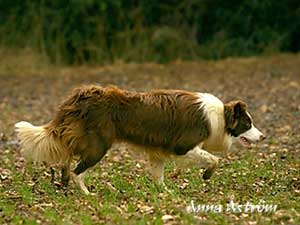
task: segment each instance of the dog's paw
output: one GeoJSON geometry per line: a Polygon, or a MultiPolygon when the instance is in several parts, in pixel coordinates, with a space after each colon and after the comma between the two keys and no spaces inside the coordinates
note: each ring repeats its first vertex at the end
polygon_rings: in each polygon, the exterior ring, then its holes
{"type": "Polygon", "coordinates": [[[206,180],[210,179],[214,172],[214,169],[209,169],[205,170],[205,171],[202,177],[203,177],[204,180],[206,180]]]}

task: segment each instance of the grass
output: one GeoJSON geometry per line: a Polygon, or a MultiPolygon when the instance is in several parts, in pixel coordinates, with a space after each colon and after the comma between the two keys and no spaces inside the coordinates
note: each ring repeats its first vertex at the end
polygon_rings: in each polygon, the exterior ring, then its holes
{"type": "MultiPolygon", "coordinates": [[[[300,84],[297,74],[300,57],[296,55],[283,56],[265,58],[231,59],[218,62],[177,63],[162,66],[153,64],[137,65],[115,65],[98,68],[66,68],[36,67],[32,64],[26,72],[26,64],[16,67],[7,65],[0,68],[0,93],[2,98],[0,119],[0,224],[300,224],[299,136],[298,125],[295,121],[300,116],[297,110],[298,104],[295,99],[299,97],[298,88],[300,84]],[[167,165],[165,176],[165,183],[170,192],[166,191],[152,182],[148,174],[144,160],[130,156],[125,148],[117,146],[92,170],[88,174],[85,181],[94,196],[85,196],[71,182],[67,189],[62,189],[52,183],[49,169],[44,166],[27,163],[20,156],[18,147],[7,143],[14,140],[13,124],[20,120],[27,120],[36,124],[43,124],[51,118],[55,107],[73,87],[83,83],[99,83],[104,84],[112,83],[123,87],[147,90],[160,87],[173,88],[184,87],[191,90],[203,90],[214,93],[226,100],[239,95],[247,101],[257,125],[267,134],[268,139],[250,150],[235,145],[232,153],[221,159],[220,167],[209,181],[202,180],[203,171],[196,167],[183,168],[172,162],[167,165]],[[279,205],[275,213],[252,213],[225,211],[231,200],[235,203],[244,205],[248,202],[257,205],[263,200],[265,204],[279,205]],[[196,205],[222,205],[222,213],[216,213],[212,211],[191,213],[186,210],[191,204],[191,200],[196,205]],[[271,76],[264,75],[274,70],[286,75],[271,76]],[[249,71],[253,68],[257,69],[249,83],[249,71]],[[265,106],[260,110],[261,104],[265,106]]],[[[56,180],[59,180],[59,170],[56,169],[56,180]]]]}
{"type": "MultiPolygon", "coordinates": [[[[293,164],[293,159],[285,159],[284,163],[274,159],[267,159],[262,163],[255,152],[249,152],[236,161],[227,161],[210,181],[202,181],[201,176],[201,171],[197,168],[178,171],[177,167],[172,164],[168,165],[166,175],[166,184],[171,193],[166,192],[151,182],[146,173],[135,168],[128,169],[127,167],[133,167],[134,162],[129,159],[122,162],[113,164],[111,168],[98,166],[86,177],[86,182],[97,196],[84,196],[72,183],[68,190],[62,190],[50,183],[50,176],[41,168],[28,166],[24,173],[15,172],[11,174],[9,186],[1,184],[1,213],[0,224],[10,223],[17,224],[23,223],[28,224],[44,223],[51,224],[92,224],[97,223],[120,224],[163,224],[163,222],[188,224],[193,223],[205,223],[228,224],[239,221],[243,218],[247,221],[260,221],[268,224],[290,220],[295,224],[300,223],[297,213],[299,209],[299,198],[293,194],[293,180],[298,179],[299,171],[290,169],[289,165],[293,164]],[[245,204],[249,202],[257,205],[261,199],[267,204],[278,204],[278,209],[285,212],[284,216],[277,218],[275,213],[238,213],[228,212],[216,213],[212,212],[200,213],[189,213],[185,210],[192,200],[197,204],[203,204],[222,205],[224,211],[232,198],[235,203],[245,204]],[[171,215],[170,220],[163,221],[164,215],[171,215]],[[113,191],[107,187],[108,182],[117,190],[113,191]]],[[[14,165],[9,162],[4,166],[11,171],[15,170],[14,165]]],[[[12,152],[6,156],[12,158],[12,152]]]]}

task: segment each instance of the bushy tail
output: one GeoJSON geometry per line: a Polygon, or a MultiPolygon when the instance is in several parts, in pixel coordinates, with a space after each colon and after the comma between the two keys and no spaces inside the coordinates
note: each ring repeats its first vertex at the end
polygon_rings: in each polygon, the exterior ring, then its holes
{"type": "Polygon", "coordinates": [[[22,121],[15,124],[17,135],[21,145],[21,155],[28,160],[39,162],[44,162],[48,164],[61,164],[66,163],[70,156],[67,150],[63,147],[61,143],[55,135],[47,130],[44,126],[34,126],[27,122],[22,121]]]}

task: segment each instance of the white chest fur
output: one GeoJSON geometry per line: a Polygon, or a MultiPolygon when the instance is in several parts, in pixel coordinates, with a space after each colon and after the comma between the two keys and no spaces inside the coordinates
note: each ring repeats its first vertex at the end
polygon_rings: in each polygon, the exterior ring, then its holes
{"type": "Polygon", "coordinates": [[[199,99],[202,103],[203,111],[205,115],[209,122],[210,128],[210,134],[207,140],[203,141],[202,148],[203,149],[210,152],[225,152],[229,150],[231,146],[232,142],[231,138],[225,131],[224,105],[222,101],[216,97],[210,94],[204,93],[199,93],[199,99]]]}

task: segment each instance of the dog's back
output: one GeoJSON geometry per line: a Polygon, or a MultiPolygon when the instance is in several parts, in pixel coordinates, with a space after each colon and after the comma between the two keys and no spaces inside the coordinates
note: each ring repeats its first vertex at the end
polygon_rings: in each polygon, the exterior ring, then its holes
{"type": "Polygon", "coordinates": [[[90,151],[86,147],[88,140],[87,136],[97,137],[104,141],[108,147],[116,140],[129,142],[147,147],[160,148],[175,154],[184,154],[209,135],[209,130],[207,120],[203,113],[200,100],[197,95],[189,92],[170,90],[155,91],[147,93],[142,93],[123,91],[115,87],[109,87],[103,88],[95,86],[89,86],[74,90],[72,94],[60,107],[53,121],[48,124],[47,128],[61,137],[63,142],[69,149],[73,149],[73,154],[84,154],[83,151],[90,151]]]}

